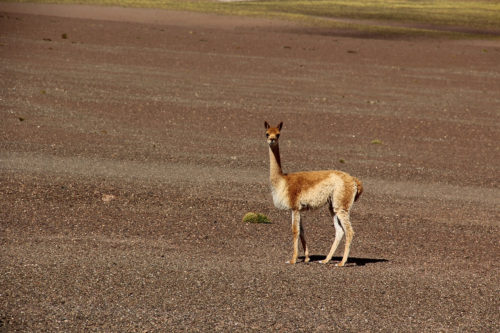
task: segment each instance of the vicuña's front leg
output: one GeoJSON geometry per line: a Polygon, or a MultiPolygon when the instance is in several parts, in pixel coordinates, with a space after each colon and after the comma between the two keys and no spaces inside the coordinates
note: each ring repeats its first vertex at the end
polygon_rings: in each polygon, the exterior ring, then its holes
{"type": "Polygon", "coordinates": [[[292,259],[288,262],[291,264],[295,264],[298,256],[298,242],[300,234],[300,213],[298,210],[294,210],[293,212],[292,210],[292,223],[293,243],[293,254],[292,259]]]}
{"type": "Polygon", "coordinates": [[[304,252],[304,262],[308,263],[310,260],[309,255],[309,251],[306,243],[305,236],[304,228],[303,227],[302,222],[301,220],[300,227],[300,238],[304,252]]]}

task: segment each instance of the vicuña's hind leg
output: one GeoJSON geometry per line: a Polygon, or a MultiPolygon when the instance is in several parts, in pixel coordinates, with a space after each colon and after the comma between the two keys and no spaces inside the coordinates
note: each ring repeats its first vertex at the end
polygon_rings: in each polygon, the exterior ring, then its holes
{"type": "Polygon", "coordinates": [[[346,234],[345,248],[342,260],[338,265],[339,266],[344,266],[348,258],[350,250],[351,243],[354,235],[354,232],[351,225],[350,220],[349,212],[344,211],[340,211],[338,215],[339,215],[339,219],[342,227],[344,230],[346,234]]]}
{"type": "Polygon", "coordinates": [[[332,209],[331,212],[333,216],[334,225],[335,229],[335,238],[329,253],[326,258],[322,261],[319,262],[325,264],[330,261],[340,242],[344,234],[344,229],[343,231],[342,227],[339,222],[338,216],[334,214],[332,209]]]}
{"type": "Polygon", "coordinates": [[[306,243],[304,229],[301,220],[300,225],[300,238],[304,252],[304,262],[306,262],[306,263],[310,261],[308,248],[306,243]]]}

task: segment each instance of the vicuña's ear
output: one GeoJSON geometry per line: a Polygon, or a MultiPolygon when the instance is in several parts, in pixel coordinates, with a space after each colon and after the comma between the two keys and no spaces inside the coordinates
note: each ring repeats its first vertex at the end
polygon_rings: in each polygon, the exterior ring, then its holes
{"type": "Polygon", "coordinates": [[[268,122],[266,120],[265,123],[265,128],[268,129],[270,128],[270,126],[268,122]]]}
{"type": "Polygon", "coordinates": [[[283,124],[283,122],[280,122],[279,126],[278,124],[278,129],[281,131],[283,124]]]}

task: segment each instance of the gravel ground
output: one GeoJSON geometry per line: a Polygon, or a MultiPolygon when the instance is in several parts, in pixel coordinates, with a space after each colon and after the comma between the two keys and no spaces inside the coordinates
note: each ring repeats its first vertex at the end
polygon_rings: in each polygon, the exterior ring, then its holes
{"type": "Polygon", "coordinates": [[[320,331],[499,331],[499,236],[500,42],[496,40],[394,39],[377,38],[268,20],[149,10],[80,6],[52,6],[0,3],[0,331],[173,331],[320,331]],[[285,171],[341,169],[363,180],[365,191],[351,213],[355,235],[347,268],[319,264],[333,241],[334,231],[327,209],[304,213],[305,231],[313,255],[311,263],[284,264],[292,256],[291,214],[273,208],[268,182],[268,155],[264,134],[264,121],[284,123],[280,148],[285,171]],[[273,224],[251,224],[240,221],[250,210],[268,215],[273,224]]]}

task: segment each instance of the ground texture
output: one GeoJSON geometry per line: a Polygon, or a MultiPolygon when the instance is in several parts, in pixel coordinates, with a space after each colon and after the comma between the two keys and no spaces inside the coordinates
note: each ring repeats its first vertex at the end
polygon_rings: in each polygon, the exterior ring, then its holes
{"type": "Polygon", "coordinates": [[[499,331],[500,282],[499,237],[500,42],[491,40],[393,39],[271,21],[150,10],[67,6],[51,7],[0,3],[0,331],[10,331],[284,331],[499,331]],[[280,148],[285,171],[341,169],[363,180],[365,191],[351,213],[355,236],[348,265],[344,268],[319,264],[333,242],[334,230],[327,209],[305,212],[304,224],[314,262],[286,265],[292,254],[290,213],[274,209],[268,185],[268,154],[264,134],[264,119],[274,124],[284,121],[280,148]],[[242,217],[249,211],[267,214],[273,224],[242,223],[242,217]]]}

